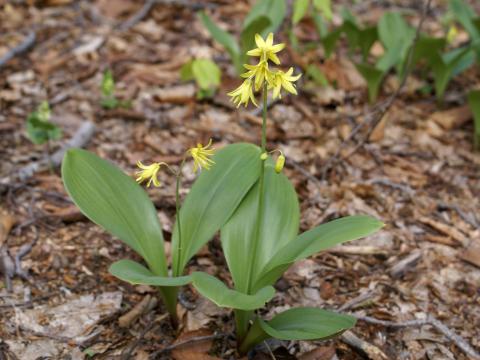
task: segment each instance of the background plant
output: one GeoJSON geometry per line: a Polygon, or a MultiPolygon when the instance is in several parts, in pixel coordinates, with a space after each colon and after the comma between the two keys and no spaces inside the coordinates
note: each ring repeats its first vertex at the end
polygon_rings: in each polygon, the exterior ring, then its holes
{"type": "Polygon", "coordinates": [[[211,98],[215,93],[221,82],[221,72],[218,66],[212,60],[206,59],[193,59],[182,66],[180,73],[181,79],[183,81],[195,80],[196,83],[199,89],[197,93],[197,99],[211,98]]]}
{"type": "Polygon", "coordinates": [[[50,121],[51,113],[50,107],[48,101],[43,101],[37,108],[37,109],[28,115],[26,123],[26,129],[28,138],[35,144],[40,145],[45,144],[45,154],[50,163],[51,141],[61,139],[62,135],[62,131],[60,127],[50,121]]]}
{"type": "Polygon", "coordinates": [[[254,35],[257,33],[264,35],[271,32],[275,32],[281,25],[286,14],[287,6],[285,0],[258,0],[253,7],[245,19],[243,25],[239,40],[238,42],[234,36],[222,29],[204,12],[200,12],[200,19],[209,32],[212,37],[226,49],[238,74],[242,73],[246,57],[246,52],[254,47],[254,35]]]}
{"type": "Polygon", "coordinates": [[[126,108],[131,108],[131,102],[129,101],[119,100],[115,95],[115,87],[116,87],[113,74],[109,69],[104,72],[102,79],[101,86],[101,99],[100,103],[103,108],[108,109],[114,109],[119,107],[126,108]]]}

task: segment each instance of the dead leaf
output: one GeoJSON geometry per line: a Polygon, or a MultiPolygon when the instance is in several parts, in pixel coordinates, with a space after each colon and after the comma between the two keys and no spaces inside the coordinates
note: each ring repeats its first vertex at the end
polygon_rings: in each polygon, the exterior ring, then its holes
{"type": "Polygon", "coordinates": [[[471,110],[468,105],[463,106],[447,110],[434,112],[429,118],[437,123],[441,126],[446,130],[450,130],[461,126],[472,118],[471,110]]]}
{"type": "Polygon", "coordinates": [[[189,331],[181,334],[178,338],[173,344],[177,344],[184,343],[186,344],[173,349],[171,353],[172,357],[177,360],[215,360],[219,359],[208,354],[211,348],[213,343],[213,339],[209,338],[205,339],[206,340],[194,341],[197,339],[209,336],[213,334],[207,330],[203,329],[201,330],[193,331],[189,331]],[[190,343],[185,343],[185,342],[191,341],[190,343]]]}
{"type": "Polygon", "coordinates": [[[476,239],[470,243],[470,244],[466,250],[459,255],[460,258],[465,261],[480,268],[480,240],[476,239]]]}
{"type": "Polygon", "coordinates": [[[303,354],[298,357],[299,360],[328,360],[332,358],[335,354],[336,353],[335,348],[332,344],[331,346],[325,346],[319,347],[303,354]]]}
{"type": "Polygon", "coordinates": [[[4,210],[0,209],[0,248],[6,240],[11,229],[15,222],[15,221],[14,217],[4,210]]]}

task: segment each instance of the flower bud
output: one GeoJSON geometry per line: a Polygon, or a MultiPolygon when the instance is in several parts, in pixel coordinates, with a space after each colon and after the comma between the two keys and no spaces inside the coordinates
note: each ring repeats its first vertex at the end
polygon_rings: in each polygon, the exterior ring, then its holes
{"type": "Polygon", "coordinates": [[[264,161],[268,158],[268,154],[265,152],[261,154],[260,158],[263,162],[264,161]]]}
{"type": "Polygon", "coordinates": [[[276,173],[280,173],[282,170],[284,166],[285,162],[285,156],[282,154],[280,154],[277,159],[276,163],[275,164],[275,169],[276,173]]]}

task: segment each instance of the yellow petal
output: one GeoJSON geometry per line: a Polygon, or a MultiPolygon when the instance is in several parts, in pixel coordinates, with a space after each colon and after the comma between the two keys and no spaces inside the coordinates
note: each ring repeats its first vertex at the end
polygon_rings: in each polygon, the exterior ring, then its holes
{"type": "Polygon", "coordinates": [[[255,36],[255,42],[258,47],[258,48],[262,48],[266,46],[265,42],[261,36],[257,33],[255,36]]]}

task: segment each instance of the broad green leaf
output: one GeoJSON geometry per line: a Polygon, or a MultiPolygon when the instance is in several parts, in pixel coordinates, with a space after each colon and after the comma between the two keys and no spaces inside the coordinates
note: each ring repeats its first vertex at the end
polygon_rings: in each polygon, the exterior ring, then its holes
{"type": "Polygon", "coordinates": [[[242,310],[254,310],[262,307],[275,295],[275,289],[271,286],[264,287],[254,294],[251,295],[230,289],[221,281],[215,277],[203,272],[195,272],[191,274],[194,287],[204,296],[213,302],[218,306],[242,310]]]}
{"type": "Polygon", "coordinates": [[[470,47],[466,46],[452,51],[441,56],[437,54],[433,54],[432,56],[436,56],[432,63],[432,70],[434,77],[434,82],[436,95],[439,99],[443,98],[446,89],[452,77],[469,66],[473,63],[475,55],[470,47]]]}
{"type": "Polygon", "coordinates": [[[209,170],[204,170],[195,182],[186,198],[180,211],[181,235],[181,252],[177,251],[179,244],[178,225],[174,228],[172,248],[174,249],[173,256],[174,275],[181,275],[186,264],[197,251],[212,238],[217,231],[226,223],[247,193],[257,180],[259,176],[261,163],[260,156],[260,148],[251,144],[241,143],[227,146],[217,151],[213,158],[215,165],[209,170]]]}
{"type": "Polygon", "coordinates": [[[139,284],[155,286],[168,287],[175,286],[173,287],[186,285],[192,281],[191,277],[189,276],[174,277],[160,276],[154,274],[144,266],[134,261],[125,259],[116,262],[111,265],[109,269],[109,272],[116,277],[132,284],[139,284]]]}
{"type": "Polygon", "coordinates": [[[469,34],[473,41],[480,38],[480,30],[476,27],[474,19],[475,17],[475,12],[465,1],[461,0],[450,0],[449,6],[450,10],[455,16],[469,34]]]}
{"type": "Polygon", "coordinates": [[[469,106],[472,112],[474,120],[474,145],[476,150],[480,149],[480,90],[471,90],[468,95],[468,100],[469,106]]]}
{"type": "Polygon", "coordinates": [[[436,56],[431,56],[434,54],[440,53],[444,48],[446,44],[446,38],[437,38],[425,36],[421,36],[418,40],[415,47],[412,60],[412,64],[417,64],[419,61],[424,60],[429,64],[436,59],[436,56]]]}
{"type": "Polygon", "coordinates": [[[314,340],[327,339],[337,335],[351,328],[355,325],[356,321],[354,317],[333,312],[317,308],[306,307],[304,308],[296,308],[290,309],[277,315],[271,320],[267,322],[260,320],[260,324],[263,330],[271,337],[282,340],[314,340]]]}
{"type": "Polygon", "coordinates": [[[237,70],[238,71],[242,71],[242,65],[240,61],[241,52],[236,40],[233,36],[216,25],[210,17],[204,13],[200,11],[200,18],[202,22],[207,29],[215,40],[225,47],[231,58],[237,70]]]}
{"type": "Polygon", "coordinates": [[[331,55],[336,46],[336,44],[342,33],[343,29],[343,27],[341,27],[337,29],[332,31],[322,38],[321,41],[323,45],[325,50],[325,55],[328,59],[331,55]]]}
{"type": "Polygon", "coordinates": [[[384,46],[386,51],[383,57],[377,63],[376,67],[385,72],[387,71],[392,67],[401,63],[406,56],[415,36],[415,29],[409,26],[400,14],[396,12],[386,12],[379,21],[378,30],[378,34],[381,41],[384,46]]]}
{"type": "Polygon", "coordinates": [[[373,103],[377,98],[379,90],[385,75],[383,71],[376,68],[368,64],[356,64],[355,66],[361,75],[363,76],[367,83],[369,98],[370,103],[373,103]]]}
{"type": "Polygon", "coordinates": [[[294,25],[298,23],[305,15],[309,5],[310,1],[311,0],[295,0],[293,4],[293,9],[292,22],[294,25]]]}
{"type": "Polygon", "coordinates": [[[62,164],[62,177],[66,190],[74,202],[87,217],[127,244],[144,258],[152,272],[156,275],[167,276],[167,266],[164,252],[162,231],[155,208],[145,191],[129,176],[122,172],[119,168],[89,152],[81,149],[72,149],[67,151],[62,164]]]}
{"type": "Polygon", "coordinates": [[[357,48],[361,49],[362,57],[365,62],[368,57],[370,50],[374,43],[378,38],[377,27],[374,26],[365,28],[364,29],[359,27],[354,23],[350,21],[345,21],[342,27],[347,36],[349,46],[351,50],[356,50],[357,48]]]}
{"type": "Polygon", "coordinates": [[[283,21],[285,17],[287,8],[286,0],[258,0],[253,7],[245,19],[243,25],[243,29],[245,29],[260,16],[265,16],[269,18],[271,24],[261,32],[261,35],[265,37],[268,33],[273,32],[273,33],[279,28],[283,21]]]}
{"type": "Polygon", "coordinates": [[[328,86],[328,80],[318,66],[317,66],[313,64],[309,64],[306,70],[306,75],[312,79],[316,83],[321,86],[328,86]]]}
{"type": "Polygon", "coordinates": [[[332,20],[333,15],[332,13],[331,0],[313,0],[314,7],[321,12],[324,17],[328,20],[332,20]]]}
{"type": "Polygon", "coordinates": [[[298,232],[299,216],[299,208],[297,196],[293,187],[285,175],[276,173],[271,165],[266,165],[263,192],[264,204],[262,213],[258,208],[260,190],[261,186],[260,181],[250,191],[229,221],[222,227],[221,234],[222,246],[230,272],[237,290],[249,294],[256,292],[260,288],[253,286],[262,270],[276,251],[295,239],[298,232]],[[260,217],[262,221],[258,223],[260,217]]]}
{"type": "Polygon", "coordinates": [[[180,72],[180,77],[182,81],[189,81],[194,79],[192,67],[194,62],[194,60],[190,60],[181,67],[180,72]]]}
{"type": "Polygon", "coordinates": [[[328,27],[323,18],[320,14],[314,13],[313,13],[312,17],[314,22],[317,33],[319,35],[320,39],[323,39],[328,33],[328,27]]]}
{"type": "Polygon", "coordinates": [[[256,47],[255,44],[255,34],[259,33],[260,34],[271,25],[271,18],[262,15],[257,17],[252,21],[250,22],[248,26],[244,28],[241,34],[240,40],[242,51],[242,55],[243,59],[242,62],[248,63],[246,52],[256,47]]]}
{"type": "Polygon", "coordinates": [[[290,265],[299,260],[306,258],[336,245],[370,235],[382,227],[383,223],[369,216],[359,215],[361,216],[351,216],[342,218],[323,224],[303,233],[278,251],[271,259],[265,268],[260,279],[256,284],[256,288],[272,284],[287,270],[290,265]]]}
{"type": "Polygon", "coordinates": [[[217,88],[220,84],[221,72],[217,65],[212,61],[208,59],[197,59],[193,61],[192,68],[192,73],[199,87],[204,90],[207,90],[211,88],[217,88]]]}

